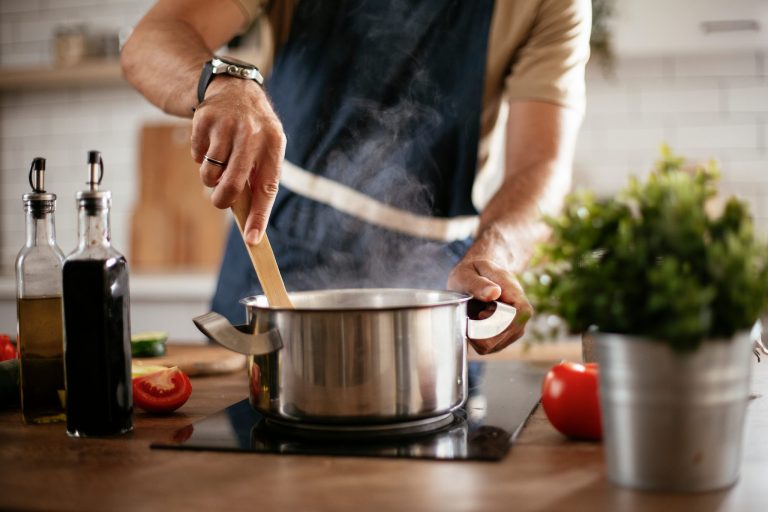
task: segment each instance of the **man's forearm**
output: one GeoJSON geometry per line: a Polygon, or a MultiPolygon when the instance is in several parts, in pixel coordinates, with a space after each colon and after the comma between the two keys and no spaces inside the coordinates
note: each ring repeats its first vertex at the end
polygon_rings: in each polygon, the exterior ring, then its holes
{"type": "Polygon", "coordinates": [[[252,244],[258,243],[265,230],[278,187],[286,140],[282,127],[263,89],[255,81],[222,74],[209,83],[203,102],[198,102],[197,85],[204,63],[213,53],[242,29],[247,21],[247,14],[233,0],[159,0],[140,22],[123,48],[121,60],[125,76],[145,97],[168,113],[192,118],[190,144],[192,159],[200,165],[200,179],[205,186],[212,188],[211,201],[218,209],[230,208],[246,189],[250,189],[251,205],[244,228],[245,239],[252,244]]]}
{"type": "Polygon", "coordinates": [[[450,273],[447,283],[448,288],[469,293],[483,301],[501,301],[518,309],[515,319],[503,333],[492,338],[480,340],[470,340],[475,350],[482,354],[500,350],[523,335],[525,325],[533,310],[516,275],[525,269],[536,245],[547,232],[541,213],[557,210],[570,184],[571,142],[574,135],[571,128],[566,129],[569,135],[561,139],[563,125],[562,113],[557,106],[527,102],[510,107],[505,180],[481,213],[479,230],[471,247],[450,273]]]}
{"type": "Polygon", "coordinates": [[[524,269],[538,242],[547,235],[548,230],[542,218],[542,214],[554,214],[560,209],[565,195],[570,187],[573,149],[581,117],[579,113],[551,104],[530,101],[511,103],[507,128],[505,175],[502,185],[486,206],[480,216],[480,226],[475,243],[470,250],[470,257],[490,258],[514,273],[524,269]]]}
{"type": "Polygon", "coordinates": [[[191,117],[193,107],[197,106],[196,89],[202,63],[208,59],[211,53],[206,47],[201,37],[186,22],[169,20],[161,21],[144,20],[138,27],[123,49],[121,57],[121,63],[125,78],[150,101],[167,113],[178,116],[191,117]]]}
{"type": "Polygon", "coordinates": [[[534,251],[536,244],[546,237],[548,230],[542,219],[542,213],[551,213],[558,210],[569,185],[569,170],[564,162],[545,161],[529,168],[523,169],[508,177],[480,215],[480,226],[472,249],[478,253],[490,258],[514,272],[518,272],[524,269],[534,251]]]}
{"type": "Polygon", "coordinates": [[[242,13],[231,0],[160,0],[145,16],[136,27],[121,52],[121,61],[124,77],[151,102],[169,114],[190,117],[198,102],[196,94],[197,84],[204,62],[211,57],[213,50],[228,42],[246,22],[242,13]]]}

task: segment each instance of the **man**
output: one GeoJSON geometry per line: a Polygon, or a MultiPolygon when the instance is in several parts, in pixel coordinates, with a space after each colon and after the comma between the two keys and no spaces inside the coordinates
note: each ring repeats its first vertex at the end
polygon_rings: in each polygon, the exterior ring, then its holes
{"type": "MultiPolygon", "coordinates": [[[[267,230],[289,290],[349,286],[446,286],[486,301],[498,300],[518,307],[519,317],[501,336],[473,343],[480,354],[499,350],[520,337],[531,308],[514,273],[523,270],[536,242],[545,234],[540,214],[557,210],[569,186],[572,155],[584,104],[584,68],[589,52],[590,5],[587,0],[373,1],[160,0],[140,22],[122,50],[124,75],[141,93],[167,113],[192,118],[192,153],[200,168],[202,183],[213,188],[212,203],[221,209],[231,206],[245,186],[251,186],[252,205],[245,228],[247,242],[255,244],[267,230]],[[210,78],[212,54],[261,14],[269,17],[275,40],[275,64],[264,87],[252,79],[222,74],[210,78]],[[507,111],[504,164],[496,191],[483,197],[482,182],[493,181],[488,147],[500,110],[507,111]]],[[[213,308],[233,318],[240,309],[238,298],[254,294],[257,284],[236,232],[229,239],[213,308]]],[[[233,62],[242,74],[254,72],[233,62]]]]}

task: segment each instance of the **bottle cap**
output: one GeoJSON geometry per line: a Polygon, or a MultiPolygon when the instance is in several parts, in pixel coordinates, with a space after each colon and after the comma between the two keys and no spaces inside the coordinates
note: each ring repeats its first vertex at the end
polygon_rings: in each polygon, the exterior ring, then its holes
{"type": "Polygon", "coordinates": [[[103,160],[100,151],[92,150],[88,152],[87,162],[88,166],[88,180],[86,183],[90,189],[79,191],[76,196],[79,205],[90,211],[108,209],[111,205],[111,192],[98,189],[103,178],[104,170],[103,160]]]}
{"type": "Polygon", "coordinates": [[[28,176],[29,182],[32,192],[24,194],[22,197],[24,204],[40,214],[52,212],[55,208],[56,195],[45,191],[45,177],[46,159],[41,157],[35,157],[32,161],[28,176]]]}
{"type": "Polygon", "coordinates": [[[104,166],[100,151],[92,150],[88,152],[88,158],[87,162],[89,171],[89,178],[87,183],[91,191],[95,191],[99,189],[99,186],[103,178],[104,166]]]}

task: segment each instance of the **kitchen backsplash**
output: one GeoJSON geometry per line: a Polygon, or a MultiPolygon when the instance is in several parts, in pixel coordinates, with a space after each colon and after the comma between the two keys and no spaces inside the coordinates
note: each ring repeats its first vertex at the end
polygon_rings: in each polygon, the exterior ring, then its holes
{"type": "Polygon", "coordinates": [[[606,71],[594,62],[590,64],[587,79],[588,102],[587,111],[576,151],[574,184],[609,194],[623,186],[630,174],[643,175],[652,167],[662,143],[667,143],[677,153],[699,160],[717,159],[722,169],[721,190],[724,194],[737,195],[749,201],[759,230],[768,237],[768,54],[759,51],[739,54],[670,56],[618,59],[611,71],[606,71]]]}
{"type": "MultiPolygon", "coordinates": [[[[712,56],[666,56],[618,58],[613,71],[607,72],[594,62],[588,72],[588,111],[577,147],[574,185],[590,187],[604,194],[623,186],[630,173],[642,174],[649,169],[664,141],[676,151],[695,158],[717,158],[723,166],[723,192],[737,194],[750,201],[760,230],[768,235],[768,55],[753,52],[712,56]]],[[[48,157],[48,186],[59,195],[57,227],[61,247],[67,252],[74,247],[76,236],[75,192],[81,188],[87,149],[101,149],[109,173],[105,187],[114,191],[113,233],[115,246],[129,255],[130,214],[137,195],[137,147],[139,130],[144,121],[170,120],[125,85],[55,90],[0,93],[0,182],[2,189],[0,254],[3,274],[9,275],[24,235],[20,196],[28,188],[26,177],[30,160],[37,155],[48,157]]],[[[53,61],[53,34],[60,25],[86,23],[94,27],[126,31],[153,2],[149,1],[85,0],[1,0],[0,5],[0,67],[47,65],[53,61]]]]}
{"type": "Polygon", "coordinates": [[[57,32],[63,29],[77,29],[82,27],[101,32],[124,33],[154,4],[154,0],[0,0],[0,66],[6,67],[30,65],[47,65],[53,62],[55,55],[54,37],[57,32]]]}
{"type": "MultiPolygon", "coordinates": [[[[93,148],[102,151],[107,174],[102,187],[113,193],[112,229],[114,246],[125,254],[130,254],[130,218],[137,192],[138,139],[140,126],[147,121],[172,119],[146,102],[138,93],[126,86],[90,87],[40,90],[0,92],[0,185],[2,201],[0,208],[0,273],[12,276],[14,259],[24,240],[24,224],[21,196],[29,188],[26,177],[31,159],[36,156],[47,157],[47,188],[58,194],[56,225],[59,244],[66,254],[76,246],[77,218],[75,193],[84,187],[87,151],[93,148]]],[[[99,30],[123,31],[137,21],[153,2],[149,0],[136,1],[94,0],[1,0],[0,5],[0,67],[49,66],[54,62],[54,35],[58,27],[68,27],[83,24],[99,30]]]]}

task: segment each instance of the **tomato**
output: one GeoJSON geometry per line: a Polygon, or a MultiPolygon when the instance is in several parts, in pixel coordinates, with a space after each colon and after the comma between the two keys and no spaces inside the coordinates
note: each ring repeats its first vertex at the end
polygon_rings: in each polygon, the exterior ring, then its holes
{"type": "Polygon", "coordinates": [[[0,361],[10,360],[17,358],[17,352],[14,346],[11,342],[9,336],[5,334],[0,334],[0,361]]]}
{"type": "Polygon", "coordinates": [[[261,373],[260,368],[257,363],[252,363],[250,382],[250,391],[254,401],[258,401],[261,389],[261,373]]]}
{"type": "Polygon", "coordinates": [[[163,369],[159,371],[139,376],[132,379],[133,397],[135,406],[148,412],[159,413],[169,413],[181,407],[188,399],[192,392],[192,388],[189,378],[177,367],[163,369]]]}
{"type": "Polygon", "coordinates": [[[544,380],[542,390],[542,405],[549,421],[561,433],[571,438],[578,439],[601,440],[602,434],[601,415],[598,396],[598,367],[596,363],[583,364],[568,362],[561,362],[550,369],[544,380]]]}

